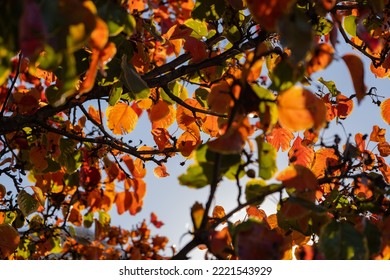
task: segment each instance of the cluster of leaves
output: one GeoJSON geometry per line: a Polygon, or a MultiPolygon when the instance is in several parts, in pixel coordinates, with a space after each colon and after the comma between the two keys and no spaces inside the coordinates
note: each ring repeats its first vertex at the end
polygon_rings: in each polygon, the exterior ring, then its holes
{"type": "MultiPolygon", "coordinates": [[[[168,242],[166,237],[152,236],[145,221],[129,231],[110,224],[110,212],[114,206],[119,214],[135,215],[141,211],[146,193],[146,161],[155,164],[153,175],[160,177],[169,176],[166,164],[174,155],[192,159],[187,171],[178,178],[181,185],[196,188],[210,187],[209,198],[204,204],[194,203],[190,212],[193,223],[192,240],[178,252],[173,251],[172,258],[187,258],[190,251],[198,246],[204,247],[213,257],[227,259],[337,259],[390,259],[389,216],[390,169],[385,159],[390,153],[384,129],[374,126],[368,140],[376,146],[370,148],[365,135],[359,134],[343,143],[337,136],[331,145],[324,144],[320,136],[329,122],[342,122],[364,98],[370,98],[379,106],[384,120],[390,124],[390,99],[381,102],[374,89],[368,90],[364,81],[365,69],[360,56],[355,53],[342,55],[342,60],[349,70],[355,93],[348,97],[339,91],[335,83],[322,78],[317,81],[324,86],[319,90],[313,90],[314,76],[333,62],[340,37],[372,62],[370,69],[378,78],[388,78],[390,73],[390,4],[387,0],[364,1],[288,0],[198,0],[163,1],[155,0],[92,0],[52,1],[18,0],[18,5],[3,1],[0,6],[0,176],[11,182],[0,186],[0,257],[15,259],[64,258],[79,259],[161,259],[168,242]],[[235,182],[238,190],[237,206],[227,214],[221,205],[211,208],[216,190],[224,179],[235,182]],[[134,130],[143,114],[150,122],[150,143],[144,139],[138,146],[124,137],[134,130]],[[276,214],[268,216],[259,208],[267,195],[281,193],[276,214]],[[275,159],[280,151],[287,151],[290,165],[279,173],[275,159]],[[245,208],[248,216],[244,221],[231,221],[232,215],[245,208]]],[[[163,225],[152,212],[150,221],[157,229],[163,225]]]]}

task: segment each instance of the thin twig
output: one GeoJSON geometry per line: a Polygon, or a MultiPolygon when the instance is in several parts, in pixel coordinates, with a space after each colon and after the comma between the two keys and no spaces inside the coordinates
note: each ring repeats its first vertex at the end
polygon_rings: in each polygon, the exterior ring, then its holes
{"type": "Polygon", "coordinates": [[[0,117],[2,117],[4,114],[5,109],[12,92],[13,89],[15,85],[19,75],[20,71],[21,64],[22,58],[22,54],[20,51],[19,55],[19,59],[15,75],[14,79],[13,79],[10,87],[7,93],[7,95],[0,113],[0,117]]]}

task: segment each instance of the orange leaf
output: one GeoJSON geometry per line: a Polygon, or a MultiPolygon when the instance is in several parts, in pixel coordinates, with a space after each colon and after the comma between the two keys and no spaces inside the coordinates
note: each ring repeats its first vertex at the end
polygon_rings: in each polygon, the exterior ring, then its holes
{"type": "Polygon", "coordinates": [[[315,159],[312,168],[311,168],[313,172],[316,176],[318,178],[324,177],[325,173],[329,173],[333,175],[337,175],[340,171],[339,170],[334,168],[339,165],[339,158],[340,157],[335,154],[335,150],[330,148],[322,148],[318,150],[317,150],[315,154],[315,159]]]}
{"type": "Polygon", "coordinates": [[[89,43],[91,47],[96,49],[99,50],[103,50],[106,45],[108,41],[109,33],[108,27],[104,20],[98,17],[96,17],[96,25],[95,29],[91,32],[90,39],[89,43]]]}
{"type": "Polygon", "coordinates": [[[382,65],[375,67],[372,62],[370,65],[370,69],[373,74],[378,78],[386,78],[390,76],[390,70],[387,68],[383,67],[383,65],[382,65]]]}
{"type": "Polygon", "coordinates": [[[200,135],[200,131],[198,127],[195,123],[192,123],[185,132],[181,135],[177,141],[177,147],[180,151],[183,156],[188,157],[197,147],[201,142],[200,135]]]}
{"type": "Polygon", "coordinates": [[[118,192],[116,195],[115,199],[115,203],[117,207],[118,214],[120,215],[122,214],[130,208],[131,202],[132,196],[131,198],[130,192],[126,191],[122,191],[124,192],[118,192]]]}
{"type": "Polygon", "coordinates": [[[135,127],[138,121],[138,117],[134,110],[128,104],[119,102],[113,106],[109,106],[106,111],[108,127],[112,130],[114,134],[121,135],[131,132],[135,127]]]}
{"type": "Polygon", "coordinates": [[[91,60],[90,64],[83,81],[82,82],[79,89],[79,94],[87,93],[88,92],[93,88],[98,68],[100,52],[98,49],[94,48],[92,51],[91,60]]]}
{"type": "Polygon", "coordinates": [[[382,119],[388,124],[390,125],[390,98],[389,98],[382,102],[380,106],[382,119]]]}
{"type": "Polygon", "coordinates": [[[231,254],[232,248],[232,238],[230,234],[229,229],[228,227],[225,227],[219,231],[215,230],[211,231],[209,244],[210,248],[210,251],[215,255],[221,258],[227,259],[231,254]]]}
{"type": "Polygon", "coordinates": [[[88,112],[89,114],[92,119],[96,122],[100,124],[101,124],[101,119],[102,116],[102,119],[103,117],[103,112],[98,113],[100,112],[98,111],[91,105],[90,107],[89,105],[88,112]],[[101,117],[100,117],[100,113],[101,114],[102,114],[101,116],[101,117]]]}
{"type": "Polygon", "coordinates": [[[158,220],[158,219],[157,215],[153,212],[151,213],[150,222],[157,228],[159,228],[164,225],[164,223],[158,220]]]}
{"type": "Polygon", "coordinates": [[[231,110],[230,109],[234,104],[234,103],[230,95],[231,87],[231,85],[226,81],[225,80],[215,83],[211,86],[211,90],[208,96],[207,102],[210,109],[211,110],[218,113],[227,113],[231,110]]]}
{"type": "Polygon", "coordinates": [[[303,140],[298,136],[295,140],[292,147],[291,148],[288,153],[289,160],[291,164],[297,165],[301,165],[307,167],[311,167],[312,163],[314,159],[314,149],[311,147],[307,146],[303,140]]]}
{"type": "Polygon", "coordinates": [[[344,95],[340,94],[336,97],[337,106],[336,104],[336,114],[340,119],[344,119],[351,114],[352,111],[354,107],[354,104],[352,100],[344,95]]]}
{"type": "Polygon", "coordinates": [[[248,138],[253,132],[253,128],[249,122],[248,118],[244,118],[240,123],[234,122],[228,130],[223,135],[216,139],[212,141],[208,142],[208,145],[211,150],[224,154],[236,154],[241,152],[248,138]]]}
{"type": "Polygon", "coordinates": [[[79,210],[75,208],[72,208],[68,217],[68,221],[72,223],[73,225],[77,226],[81,226],[82,224],[82,219],[83,219],[81,214],[79,210]]]}
{"type": "MultiPolygon", "coordinates": [[[[181,129],[185,130],[192,124],[199,120],[203,122],[206,118],[205,114],[199,113],[195,113],[195,114],[190,110],[180,105],[178,105],[176,115],[176,119],[178,124],[181,129]]],[[[204,109],[202,106],[198,101],[194,99],[189,98],[184,101],[184,102],[193,108],[204,109]]]]}
{"type": "Polygon", "coordinates": [[[370,135],[370,141],[377,142],[381,143],[386,141],[385,134],[386,136],[386,129],[382,128],[379,128],[379,126],[375,125],[374,124],[373,129],[370,135]]]}
{"type": "Polygon", "coordinates": [[[300,193],[304,193],[311,194],[310,197],[305,197],[311,200],[315,198],[315,192],[318,188],[318,183],[316,177],[313,172],[309,169],[303,166],[299,165],[291,165],[285,169],[277,175],[276,179],[283,182],[283,185],[288,189],[296,190],[293,192],[300,193]]]}
{"type": "Polygon", "coordinates": [[[297,131],[305,129],[313,128],[316,130],[322,128],[326,121],[326,108],[323,101],[310,91],[300,87],[293,87],[280,93],[278,97],[277,102],[279,113],[279,122],[283,128],[285,127],[293,131],[297,131]]]}
{"type": "Polygon", "coordinates": [[[158,167],[154,168],[154,174],[157,178],[161,178],[166,177],[170,175],[167,171],[166,167],[163,163],[161,166],[156,166],[158,167]]]}
{"type": "Polygon", "coordinates": [[[378,144],[378,151],[379,151],[381,156],[384,157],[386,157],[390,155],[390,144],[387,142],[382,142],[378,144]]]}
{"type": "Polygon", "coordinates": [[[218,136],[219,132],[218,121],[218,117],[216,116],[211,115],[207,115],[204,122],[203,122],[201,127],[203,132],[211,136],[211,137],[215,137],[218,136]]]}
{"type": "Polygon", "coordinates": [[[246,212],[249,217],[258,219],[260,221],[267,220],[267,216],[264,210],[260,209],[259,209],[255,206],[249,206],[246,208],[246,212]]]}
{"type": "Polygon", "coordinates": [[[17,232],[15,228],[10,225],[6,224],[0,224],[0,257],[1,259],[5,259],[15,251],[19,245],[20,239],[19,233],[17,232]]]}
{"type": "Polygon", "coordinates": [[[158,128],[167,128],[172,125],[175,120],[175,110],[173,106],[169,104],[162,100],[159,100],[157,104],[153,104],[151,107],[148,112],[149,118],[152,123],[152,127],[153,129],[158,128]]]}
{"type": "Polygon", "coordinates": [[[136,158],[134,162],[134,166],[133,170],[130,170],[132,174],[135,178],[144,178],[146,175],[146,170],[144,162],[141,159],[137,158],[136,158]]]}
{"type": "Polygon", "coordinates": [[[225,217],[226,215],[225,211],[223,207],[219,205],[216,205],[213,210],[212,217],[216,219],[221,219],[225,217]]]}
{"type": "Polygon", "coordinates": [[[357,133],[355,136],[356,147],[357,147],[360,152],[364,152],[365,151],[366,143],[365,144],[365,139],[363,139],[363,135],[361,133],[357,133]]]}
{"type": "Polygon", "coordinates": [[[171,148],[172,146],[172,144],[170,142],[171,138],[172,138],[168,131],[164,128],[156,128],[152,130],[152,134],[155,142],[157,145],[159,150],[163,150],[166,148],[171,148]]]}
{"type": "Polygon", "coordinates": [[[101,67],[111,61],[111,60],[115,55],[117,51],[115,44],[113,42],[109,42],[101,52],[100,51],[99,61],[101,65],[99,66],[101,67]]]}
{"type": "Polygon", "coordinates": [[[274,146],[277,151],[281,148],[283,152],[287,150],[290,146],[290,142],[294,137],[293,133],[289,130],[285,128],[283,128],[278,124],[273,127],[273,128],[270,133],[266,135],[267,142],[274,146]]]}
{"type": "Polygon", "coordinates": [[[357,55],[351,54],[347,54],[342,57],[342,58],[346,64],[349,70],[352,80],[358,102],[359,105],[361,101],[365,96],[366,94],[366,87],[364,81],[364,66],[362,61],[357,55]]]}
{"type": "Polygon", "coordinates": [[[306,69],[309,76],[313,73],[326,68],[333,60],[334,49],[331,45],[326,43],[321,43],[323,44],[320,44],[315,47],[313,56],[309,62],[306,69]]]}

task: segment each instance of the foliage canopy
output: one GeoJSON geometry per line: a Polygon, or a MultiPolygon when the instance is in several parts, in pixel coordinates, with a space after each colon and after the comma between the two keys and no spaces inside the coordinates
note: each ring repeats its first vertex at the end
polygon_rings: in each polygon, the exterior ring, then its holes
{"type": "Polygon", "coordinates": [[[186,259],[193,248],[204,248],[207,257],[227,259],[390,259],[390,168],[386,160],[390,153],[390,145],[386,139],[386,130],[373,123],[373,130],[366,135],[359,133],[344,140],[336,136],[333,144],[324,144],[320,134],[333,122],[342,123],[364,99],[371,99],[380,112],[384,121],[390,125],[390,99],[383,99],[365,84],[365,73],[372,72],[377,78],[388,79],[390,75],[390,1],[283,0],[109,0],[17,0],[0,2],[0,179],[0,259],[186,259]],[[110,213],[137,215],[141,211],[146,193],[146,161],[154,164],[153,174],[159,178],[168,176],[172,157],[181,157],[188,164],[186,172],[178,177],[178,184],[192,188],[209,188],[208,200],[187,206],[193,227],[191,241],[178,251],[167,249],[169,238],[152,234],[152,228],[164,226],[157,213],[150,213],[150,223],[145,221],[129,229],[111,225],[110,213]],[[355,91],[350,97],[339,91],[335,82],[317,75],[337,59],[346,65],[355,91]],[[228,212],[213,201],[217,188],[228,181],[238,187],[237,207],[228,212]],[[144,131],[151,139],[137,144],[126,140],[146,114],[150,124],[144,131]],[[267,216],[260,206],[270,194],[280,194],[277,213],[267,216]],[[275,159],[284,151],[288,153],[289,167],[279,171],[275,159]],[[344,44],[352,46],[356,52],[338,54],[336,48],[344,44]],[[233,215],[243,209],[247,214],[243,221],[234,221],[233,215]],[[369,69],[365,69],[362,57],[371,61],[369,69]],[[90,235],[81,234],[86,228],[90,235]]]}

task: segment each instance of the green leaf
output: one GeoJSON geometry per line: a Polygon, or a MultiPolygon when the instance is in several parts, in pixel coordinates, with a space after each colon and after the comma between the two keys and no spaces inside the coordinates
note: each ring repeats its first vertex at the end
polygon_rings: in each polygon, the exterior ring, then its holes
{"type": "Polygon", "coordinates": [[[275,101],[276,97],[267,89],[256,84],[252,84],[250,85],[253,90],[260,99],[259,110],[260,115],[259,116],[261,120],[265,119],[269,119],[269,125],[267,126],[271,127],[277,123],[278,119],[278,109],[275,101]]]}
{"type": "Polygon", "coordinates": [[[121,82],[116,82],[112,87],[109,94],[109,104],[110,106],[114,106],[119,100],[123,92],[123,86],[121,82]]]}
{"type": "Polygon", "coordinates": [[[88,212],[88,213],[84,215],[83,220],[83,226],[86,228],[90,228],[92,226],[94,219],[94,213],[92,212],[88,212]]]}
{"type": "Polygon", "coordinates": [[[352,15],[348,16],[347,15],[344,19],[343,24],[344,29],[347,33],[353,37],[355,37],[357,36],[356,31],[357,27],[356,23],[357,17],[352,15]]]}
{"type": "Polygon", "coordinates": [[[109,213],[103,211],[99,211],[99,215],[98,220],[99,221],[101,225],[105,226],[110,224],[111,220],[111,218],[109,214],[109,213]]]}
{"type": "Polygon", "coordinates": [[[274,69],[269,72],[269,76],[272,82],[270,89],[277,92],[284,91],[290,88],[303,78],[304,74],[304,68],[297,66],[293,66],[292,63],[284,59],[276,65],[274,69]]]}
{"type": "MultiPolygon", "coordinates": [[[[246,201],[249,201],[259,197],[260,196],[261,196],[264,191],[269,189],[265,188],[267,185],[267,184],[263,179],[257,178],[259,179],[252,179],[247,182],[245,188],[245,193],[246,201]]],[[[262,201],[258,201],[253,205],[257,205],[261,204],[262,201]]]]}
{"type": "MultiPolygon", "coordinates": [[[[179,98],[183,100],[186,100],[188,97],[188,92],[187,88],[177,81],[174,81],[170,83],[169,82],[168,87],[172,94],[179,98]]],[[[170,98],[166,92],[161,88],[160,89],[160,94],[162,99],[169,104],[175,104],[176,102],[170,98]]]]}
{"type": "Polygon", "coordinates": [[[326,259],[332,260],[363,260],[368,258],[368,252],[367,247],[365,243],[363,235],[355,229],[353,225],[345,221],[339,222],[334,220],[327,224],[321,233],[319,240],[319,247],[321,251],[325,256],[326,259]]]}
{"type": "Polygon", "coordinates": [[[324,85],[326,86],[326,87],[332,95],[334,97],[336,97],[339,93],[340,95],[340,91],[338,90],[334,81],[326,81],[321,77],[317,80],[320,82],[324,85]]]}
{"type": "Polygon", "coordinates": [[[98,5],[98,13],[101,18],[106,22],[108,27],[110,36],[116,36],[124,31],[128,34],[126,35],[131,35],[135,28],[135,20],[133,16],[129,15],[125,8],[119,5],[114,2],[108,1],[104,1],[103,5],[98,5]]]}
{"type": "Polygon", "coordinates": [[[73,140],[61,138],[60,141],[60,149],[61,153],[58,159],[59,163],[66,168],[66,172],[69,174],[74,173],[81,165],[81,152],[77,149],[75,149],[75,143],[73,140]]]}
{"type": "Polygon", "coordinates": [[[368,251],[369,249],[369,253],[370,257],[371,255],[379,253],[381,248],[381,233],[377,226],[372,223],[373,222],[367,221],[365,223],[364,235],[367,241],[368,251]]]}
{"type": "Polygon", "coordinates": [[[267,180],[273,177],[277,170],[276,160],[277,152],[275,148],[270,144],[264,141],[261,137],[257,137],[256,140],[258,147],[258,152],[259,172],[259,176],[264,179],[267,180]]]}
{"type": "Polygon", "coordinates": [[[143,99],[148,98],[150,94],[150,90],[147,84],[146,83],[137,72],[134,67],[134,66],[128,64],[127,56],[123,54],[121,63],[122,73],[124,80],[124,85],[129,89],[131,97],[135,100],[143,99]]]}
{"type": "MultiPolygon", "coordinates": [[[[201,165],[197,164],[194,164],[189,166],[185,174],[180,175],[178,178],[180,184],[192,188],[202,188],[210,184],[210,176],[207,176],[207,171],[203,168],[207,166],[206,165],[206,164],[201,165]]],[[[212,168],[212,165],[208,167],[212,168]]]]}
{"type": "Polygon", "coordinates": [[[204,88],[200,88],[202,87],[196,89],[194,95],[195,95],[195,99],[204,107],[207,108],[208,106],[207,100],[209,93],[209,91],[204,88]]]}
{"type": "Polygon", "coordinates": [[[21,190],[18,195],[17,201],[20,209],[24,216],[26,217],[31,214],[37,211],[39,204],[38,200],[31,195],[26,192],[25,190],[21,190]]]}
{"type": "Polygon", "coordinates": [[[224,0],[197,0],[194,9],[192,12],[192,17],[196,19],[204,20],[209,21],[219,20],[222,16],[224,12],[226,7],[225,8],[226,5],[224,0]]]}
{"type": "Polygon", "coordinates": [[[330,33],[330,32],[333,28],[333,24],[330,20],[323,17],[322,17],[320,18],[319,18],[318,22],[315,26],[315,35],[320,36],[326,35],[330,33]]]}
{"type": "Polygon", "coordinates": [[[198,19],[194,19],[190,18],[184,22],[184,26],[185,25],[194,31],[189,35],[197,39],[202,39],[203,37],[207,37],[208,33],[209,33],[208,30],[206,22],[202,21],[198,19]]]}

